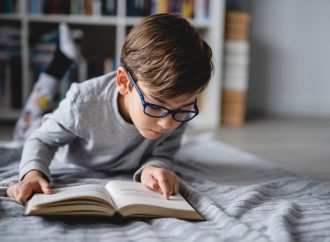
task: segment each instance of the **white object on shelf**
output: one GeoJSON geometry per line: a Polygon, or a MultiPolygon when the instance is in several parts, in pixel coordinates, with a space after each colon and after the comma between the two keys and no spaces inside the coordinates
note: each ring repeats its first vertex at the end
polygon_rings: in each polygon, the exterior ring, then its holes
{"type": "Polygon", "coordinates": [[[223,89],[227,90],[246,91],[248,88],[248,71],[250,59],[249,58],[249,43],[246,41],[241,41],[227,40],[224,44],[224,54],[223,61],[224,65],[223,74],[223,89]]]}
{"type": "Polygon", "coordinates": [[[230,40],[226,40],[224,44],[224,51],[228,53],[240,53],[244,54],[248,53],[250,48],[249,43],[250,42],[244,41],[230,40]]]}

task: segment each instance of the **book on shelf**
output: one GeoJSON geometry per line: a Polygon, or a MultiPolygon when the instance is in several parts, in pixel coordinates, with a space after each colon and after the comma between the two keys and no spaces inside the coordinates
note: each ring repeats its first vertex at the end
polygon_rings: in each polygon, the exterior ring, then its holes
{"type": "Polygon", "coordinates": [[[142,184],[138,182],[114,180],[108,182],[105,186],[101,185],[83,185],[53,189],[53,194],[49,195],[43,194],[36,194],[26,203],[25,215],[88,215],[111,216],[118,215],[124,217],[173,217],[192,220],[204,220],[202,216],[179,194],[170,196],[167,201],[162,194],[148,189],[142,184]]]}
{"type": "Polygon", "coordinates": [[[102,0],[102,6],[101,4],[102,11],[102,15],[107,16],[112,16],[116,15],[117,3],[117,1],[115,0],[102,0]]]}
{"type": "Polygon", "coordinates": [[[200,20],[204,20],[209,18],[209,9],[210,1],[208,0],[194,0],[194,19],[200,20]]]}
{"type": "Polygon", "coordinates": [[[87,70],[85,72],[87,73],[86,80],[89,79],[96,77],[115,70],[116,66],[114,59],[109,57],[95,57],[93,58],[88,58],[86,62],[87,66],[81,66],[81,68],[87,68],[87,70]]]}
{"type": "Polygon", "coordinates": [[[21,31],[19,27],[9,25],[0,27],[0,92],[0,106],[5,108],[14,109],[19,109],[22,104],[22,71],[21,48],[20,40],[21,36],[21,31]]]}
{"type": "Polygon", "coordinates": [[[127,16],[146,16],[152,14],[156,7],[156,1],[146,0],[127,0],[126,7],[126,12],[127,16]]]}
{"type": "MultiPolygon", "coordinates": [[[[20,58],[14,57],[16,58],[3,59],[2,60],[0,56],[0,99],[1,103],[0,106],[7,108],[17,109],[21,108],[22,102],[22,84],[21,80],[22,76],[22,63],[20,58]]],[[[0,55],[1,57],[1,52],[0,55]]]]}
{"type": "Polygon", "coordinates": [[[19,4],[18,0],[1,0],[0,3],[0,14],[10,14],[15,13],[15,14],[19,13],[19,4]]]}
{"type": "MultiPolygon", "coordinates": [[[[115,16],[117,12],[117,5],[119,0],[29,0],[29,14],[46,14],[55,15],[59,14],[93,16],[115,16]]],[[[209,0],[127,0],[126,5],[126,16],[146,16],[161,13],[176,12],[182,14],[185,18],[192,19],[198,19],[203,20],[209,17],[209,0]]]]}
{"type": "Polygon", "coordinates": [[[74,15],[97,16],[101,16],[102,15],[106,16],[111,15],[116,15],[116,8],[117,0],[29,0],[29,14],[45,14],[56,15],[60,14],[69,15],[69,14],[74,15]]]}
{"type": "Polygon", "coordinates": [[[117,66],[116,63],[113,58],[109,57],[101,57],[97,58],[94,58],[90,59],[80,58],[78,62],[77,62],[73,65],[72,66],[69,71],[69,76],[70,82],[76,82],[80,83],[94,77],[96,77],[115,70],[117,66]]]}
{"type": "Polygon", "coordinates": [[[204,20],[209,18],[209,0],[154,0],[156,1],[152,1],[151,8],[151,14],[160,13],[176,12],[182,14],[184,17],[189,19],[204,20]]]}

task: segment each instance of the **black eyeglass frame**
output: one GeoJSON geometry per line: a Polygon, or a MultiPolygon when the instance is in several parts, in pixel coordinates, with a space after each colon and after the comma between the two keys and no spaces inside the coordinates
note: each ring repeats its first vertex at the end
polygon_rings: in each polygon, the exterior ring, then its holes
{"type": "Polygon", "coordinates": [[[160,105],[150,103],[146,101],[145,100],[144,96],[141,91],[138,87],[136,83],[136,81],[133,77],[129,68],[125,66],[123,66],[124,68],[127,72],[130,78],[130,80],[135,88],[137,92],[140,97],[143,108],[144,114],[154,118],[163,118],[171,114],[173,119],[178,122],[184,123],[189,121],[196,117],[199,113],[199,110],[197,104],[197,99],[195,99],[194,106],[195,111],[187,110],[171,110],[167,108],[160,105]],[[153,108],[159,108],[165,110],[165,112],[161,115],[152,115],[148,113],[145,111],[148,106],[150,106],[153,108]],[[191,114],[193,115],[186,120],[178,120],[175,118],[177,113],[186,114],[191,114]]]}

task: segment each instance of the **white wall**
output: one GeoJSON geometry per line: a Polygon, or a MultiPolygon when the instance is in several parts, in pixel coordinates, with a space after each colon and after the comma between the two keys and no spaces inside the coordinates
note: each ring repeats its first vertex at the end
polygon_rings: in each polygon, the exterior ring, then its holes
{"type": "Polygon", "coordinates": [[[330,0],[253,0],[250,5],[253,18],[251,29],[251,50],[250,83],[248,95],[248,110],[255,112],[264,112],[275,116],[330,117],[330,0]]]}

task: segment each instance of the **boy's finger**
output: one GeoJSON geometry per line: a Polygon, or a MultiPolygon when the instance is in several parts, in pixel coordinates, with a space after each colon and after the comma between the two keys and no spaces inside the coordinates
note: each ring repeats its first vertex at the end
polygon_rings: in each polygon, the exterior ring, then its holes
{"type": "Polygon", "coordinates": [[[7,197],[12,198],[14,198],[15,197],[13,193],[13,185],[11,186],[9,186],[6,192],[7,197]]]}
{"type": "Polygon", "coordinates": [[[151,190],[159,192],[160,188],[158,182],[156,180],[152,179],[152,181],[151,179],[147,185],[147,188],[148,186],[151,190]]]}
{"type": "Polygon", "coordinates": [[[179,192],[179,183],[176,179],[176,181],[174,185],[174,194],[178,194],[179,192]]]}
{"type": "Polygon", "coordinates": [[[32,194],[32,193],[25,190],[20,189],[17,193],[17,195],[16,200],[22,204],[26,204],[24,203],[29,199],[32,194]]]}
{"type": "Polygon", "coordinates": [[[145,176],[141,178],[141,183],[143,184],[150,189],[154,191],[159,191],[160,188],[159,187],[157,180],[156,180],[150,175],[146,176],[145,176]]]}
{"type": "Polygon", "coordinates": [[[161,190],[163,194],[166,199],[169,199],[169,194],[170,190],[169,185],[167,179],[161,179],[160,181],[159,179],[159,183],[158,181],[161,190]]]}
{"type": "Polygon", "coordinates": [[[49,183],[44,180],[39,180],[39,184],[41,188],[41,191],[46,194],[50,194],[52,193],[51,188],[49,184],[49,183]]]}

